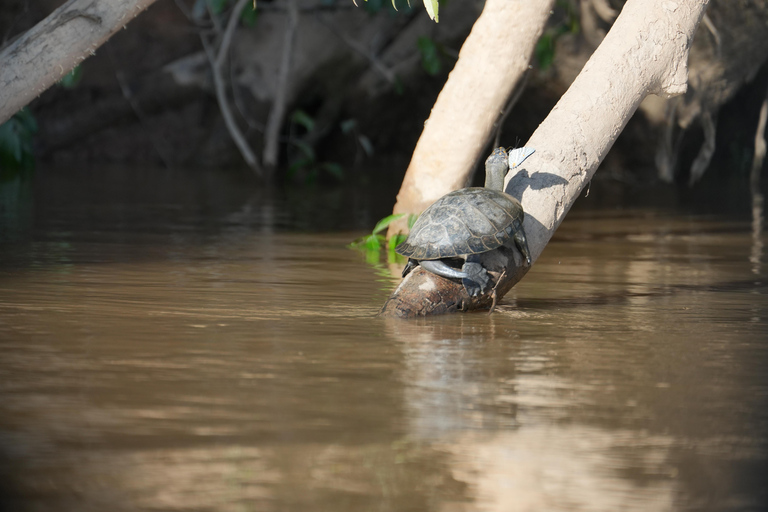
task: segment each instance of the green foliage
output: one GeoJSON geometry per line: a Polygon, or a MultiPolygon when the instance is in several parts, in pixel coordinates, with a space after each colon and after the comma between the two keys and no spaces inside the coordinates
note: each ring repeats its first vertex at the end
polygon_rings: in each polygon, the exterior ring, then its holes
{"type": "Polygon", "coordinates": [[[59,79],[59,84],[66,89],[72,89],[78,85],[81,79],[82,75],[82,69],[79,65],[76,66],[60,80],[59,79]]]}
{"type": "Polygon", "coordinates": [[[38,129],[35,119],[27,109],[22,109],[4,124],[0,125],[0,169],[3,173],[10,172],[14,173],[20,170],[31,169],[34,163],[32,148],[33,137],[38,129]]]}
{"type": "Polygon", "coordinates": [[[291,118],[292,122],[305,128],[307,132],[312,131],[315,126],[315,122],[313,118],[307,113],[304,110],[298,109],[292,113],[291,118]]]}
{"type": "Polygon", "coordinates": [[[566,34],[577,34],[580,30],[580,24],[576,8],[572,1],[568,0],[558,0],[556,4],[558,9],[564,11],[564,16],[562,21],[555,26],[546,30],[537,43],[534,52],[535,57],[539,65],[540,69],[545,70],[552,66],[554,61],[556,42],[559,37],[566,34]]]}
{"type": "Polygon", "coordinates": [[[442,65],[438,48],[436,43],[429,37],[421,36],[418,40],[417,45],[421,55],[422,66],[426,73],[431,76],[435,76],[440,72],[442,65]]]}
{"type": "MultiPolygon", "coordinates": [[[[395,252],[395,248],[408,237],[401,233],[396,233],[388,241],[383,233],[391,224],[407,215],[404,213],[390,215],[380,220],[376,225],[370,234],[357,239],[352,242],[349,247],[360,251],[364,253],[367,262],[372,264],[379,263],[382,249],[387,248],[387,262],[392,263],[401,262],[404,258],[395,252]]],[[[408,218],[408,226],[410,230],[418,217],[414,214],[410,214],[408,218]]]]}
{"type": "MultiPolygon", "coordinates": [[[[196,0],[192,8],[192,16],[196,19],[202,19],[206,18],[209,12],[215,16],[219,16],[223,14],[236,3],[236,0],[196,0]]],[[[255,1],[246,5],[239,14],[240,20],[243,26],[251,28],[256,24],[259,14],[255,1]]]]}
{"type": "MultiPolygon", "coordinates": [[[[438,19],[439,0],[423,0],[425,8],[430,18],[436,22],[440,21],[438,19]]],[[[366,0],[365,7],[369,12],[378,12],[384,8],[387,5],[385,0],[366,0]]],[[[395,0],[391,0],[391,8],[398,12],[398,7],[395,0]]],[[[406,0],[407,8],[411,9],[410,0],[406,0]]],[[[352,1],[357,5],[356,0],[352,1]]]]}
{"type": "Polygon", "coordinates": [[[535,57],[541,69],[544,70],[548,69],[552,64],[554,60],[555,46],[555,35],[549,32],[545,32],[541,37],[537,43],[534,51],[535,57]]]}
{"type": "MultiPolygon", "coordinates": [[[[339,181],[344,181],[344,170],[338,163],[332,162],[320,162],[314,149],[311,145],[297,137],[291,135],[290,142],[299,152],[299,156],[293,160],[288,169],[287,174],[287,179],[295,179],[302,177],[306,185],[314,184],[323,174],[330,176],[339,181]]],[[[314,129],[315,125],[315,120],[307,113],[300,109],[296,109],[292,114],[290,118],[292,127],[291,132],[294,132],[293,127],[298,126],[303,128],[308,132],[314,129]]]]}
{"type": "Polygon", "coordinates": [[[340,126],[342,133],[353,136],[361,149],[362,149],[366,156],[371,157],[374,153],[374,146],[370,139],[365,135],[359,132],[357,121],[356,119],[348,119],[341,122],[340,126]]]}
{"type": "Polygon", "coordinates": [[[208,6],[213,14],[218,15],[222,14],[228,6],[230,0],[204,0],[207,2],[208,6]]]}
{"type": "Polygon", "coordinates": [[[257,21],[260,12],[256,9],[255,5],[246,5],[243,9],[240,14],[240,20],[243,26],[250,28],[254,27],[257,21]]]}
{"type": "Polygon", "coordinates": [[[439,6],[438,0],[423,0],[424,2],[425,8],[429,16],[433,20],[437,23],[439,22],[438,12],[439,6]]]}

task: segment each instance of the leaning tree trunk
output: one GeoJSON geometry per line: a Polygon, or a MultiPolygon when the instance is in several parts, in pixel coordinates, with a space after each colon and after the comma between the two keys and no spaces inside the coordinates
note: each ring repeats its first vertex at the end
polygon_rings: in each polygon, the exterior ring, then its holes
{"type": "MultiPolygon", "coordinates": [[[[466,185],[475,164],[483,151],[513,89],[528,68],[535,45],[541,35],[555,0],[488,0],[460,51],[459,58],[436,102],[415,149],[397,198],[394,213],[420,212],[444,194],[466,185]]],[[[389,235],[404,230],[405,220],[390,225],[389,235]]]]}
{"type": "Polygon", "coordinates": [[[88,57],[110,37],[156,0],[69,0],[42,21],[0,52],[0,125],[88,57]]]}
{"type": "MultiPolygon", "coordinates": [[[[694,33],[709,0],[629,0],[606,37],[565,94],[526,144],[537,152],[523,164],[524,169],[507,179],[505,191],[521,200],[526,216],[524,224],[532,259],[536,260],[642,100],[651,93],[666,97],[685,93],[687,82],[687,58],[694,33]]],[[[461,285],[427,272],[419,267],[408,275],[383,307],[381,314],[406,317],[489,307],[524,276],[529,268],[521,264],[519,254],[496,250],[487,255],[485,264],[496,282],[494,292],[470,299],[461,285]]]]}

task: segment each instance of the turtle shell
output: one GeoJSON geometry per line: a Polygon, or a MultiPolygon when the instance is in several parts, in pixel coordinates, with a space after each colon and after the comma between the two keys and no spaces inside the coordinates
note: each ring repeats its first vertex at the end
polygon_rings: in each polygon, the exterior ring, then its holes
{"type": "Polygon", "coordinates": [[[407,239],[396,247],[396,252],[404,256],[417,260],[429,260],[464,256],[490,251],[503,245],[512,238],[515,232],[521,228],[524,215],[523,208],[518,200],[502,192],[481,187],[474,187],[457,190],[440,198],[423,212],[414,225],[407,239]]]}

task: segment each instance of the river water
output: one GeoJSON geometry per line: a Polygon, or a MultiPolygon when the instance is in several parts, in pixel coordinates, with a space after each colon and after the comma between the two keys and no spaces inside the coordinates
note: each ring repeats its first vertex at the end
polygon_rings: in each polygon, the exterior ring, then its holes
{"type": "Polygon", "coordinates": [[[264,194],[228,175],[134,171],[39,173],[34,184],[5,192],[0,275],[0,511],[442,511],[755,511],[768,509],[768,297],[764,246],[768,240],[748,214],[695,214],[677,209],[575,207],[529,274],[490,316],[480,313],[407,321],[379,319],[375,314],[396,283],[387,266],[374,267],[345,245],[381,215],[369,203],[392,201],[382,194],[264,194]]]}

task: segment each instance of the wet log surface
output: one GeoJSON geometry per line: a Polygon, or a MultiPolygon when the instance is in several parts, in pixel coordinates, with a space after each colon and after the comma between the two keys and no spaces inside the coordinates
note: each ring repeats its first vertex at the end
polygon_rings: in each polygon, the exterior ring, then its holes
{"type": "Polygon", "coordinates": [[[480,255],[481,263],[487,270],[492,282],[488,291],[476,297],[470,297],[459,280],[448,279],[432,273],[418,266],[406,276],[382,307],[379,315],[402,318],[410,318],[476,310],[491,310],[515,284],[528,272],[528,268],[518,250],[504,247],[480,255]]]}

